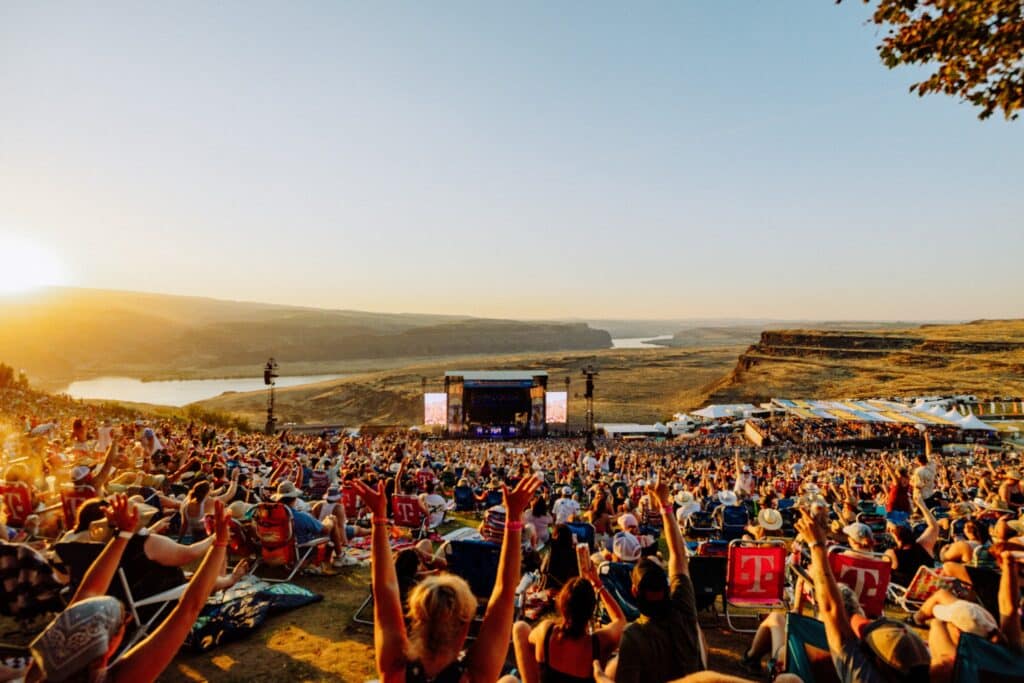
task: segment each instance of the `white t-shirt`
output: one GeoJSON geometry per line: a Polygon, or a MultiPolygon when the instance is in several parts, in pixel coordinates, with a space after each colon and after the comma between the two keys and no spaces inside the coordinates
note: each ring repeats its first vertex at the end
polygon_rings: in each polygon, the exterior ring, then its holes
{"type": "Polygon", "coordinates": [[[443,522],[447,505],[446,499],[437,493],[423,494],[422,499],[427,509],[428,519],[428,527],[432,529],[438,526],[443,522]]]}
{"type": "Polygon", "coordinates": [[[579,513],[580,509],[579,503],[570,498],[560,498],[554,503],[552,511],[555,516],[555,524],[562,524],[568,522],[571,517],[579,513]]]}

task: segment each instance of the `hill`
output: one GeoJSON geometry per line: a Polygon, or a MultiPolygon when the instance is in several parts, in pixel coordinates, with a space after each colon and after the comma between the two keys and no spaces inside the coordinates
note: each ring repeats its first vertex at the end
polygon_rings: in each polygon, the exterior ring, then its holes
{"type": "Polygon", "coordinates": [[[307,308],[166,295],[65,288],[54,288],[28,296],[0,298],[0,359],[24,371],[41,386],[53,386],[61,382],[108,374],[147,378],[169,376],[212,377],[233,375],[241,365],[249,375],[270,356],[293,365],[364,359],[387,359],[454,354],[488,354],[609,348],[611,335],[582,323],[533,322],[406,314],[387,314],[307,308]]]}
{"type": "Polygon", "coordinates": [[[855,331],[849,330],[774,330],[762,332],[760,339],[741,355],[734,370],[708,390],[707,401],[712,402],[757,401],[775,397],[853,397],[917,395],[941,393],[973,393],[981,395],[1024,395],[1024,320],[983,320],[959,325],[926,325],[898,330],[855,331]]]}

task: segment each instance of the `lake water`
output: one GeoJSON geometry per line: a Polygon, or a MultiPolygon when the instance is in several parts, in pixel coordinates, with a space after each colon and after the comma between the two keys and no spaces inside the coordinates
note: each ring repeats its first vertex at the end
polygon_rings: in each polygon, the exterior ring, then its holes
{"type": "Polygon", "coordinates": [[[664,348],[656,344],[648,343],[652,341],[666,341],[672,339],[672,335],[661,335],[663,336],[632,338],[624,338],[612,339],[613,349],[632,349],[655,348],[664,348]]]}
{"type": "MultiPolygon", "coordinates": [[[[261,377],[251,378],[167,381],[144,382],[135,378],[121,377],[101,377],[93,379],[74,382],[62,391],[75,398],[104,399],[148,403],[180,407],[193,402],[211,398],[230,391],[241,392],[262,390],[266,388],[261,377]]],[[[342,374],[278,377],[275,385],[280,388],[324,381],[346,376],[342,374]]]]}

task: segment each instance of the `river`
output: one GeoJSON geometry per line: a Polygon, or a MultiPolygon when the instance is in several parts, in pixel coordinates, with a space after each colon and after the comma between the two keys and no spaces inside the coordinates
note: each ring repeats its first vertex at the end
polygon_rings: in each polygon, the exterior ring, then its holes
{"type": "MultiPolygon", "coordinates": [[[[148,403],[180,407],[190,403],[214,397],[226,392],[241,392],[261,390],[266,388],[261,377],[249,378],[160,381],[144,382],[136,378],[109,376],[73,382],[63,391],[75,398],[104,399],[148,403]]],[[[343,374],[278,377],[275,384],[279,388],[313,383],[347,376],[343,374]]]]}
{"type": "Polygon", "coordinates": [[[654,341],[666,341],[672,339],[672,335],[660,335],[662,336],[631,338],[612,338],[612,349],[642,349],[665,348],[657,344],[648,343],[654,341]]]}

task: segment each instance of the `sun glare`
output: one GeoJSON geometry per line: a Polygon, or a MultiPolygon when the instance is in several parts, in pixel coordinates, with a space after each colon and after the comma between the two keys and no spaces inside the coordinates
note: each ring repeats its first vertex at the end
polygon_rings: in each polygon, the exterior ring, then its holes
{"type": "Polygon", "coordinates": [[[42,287],[66,284],[66,271],[63,264],[56,254],[35,242],[18,236],[0,234],[0,295],[20,294],[42,287]]]}

